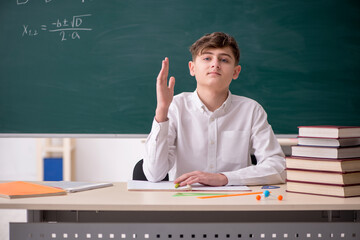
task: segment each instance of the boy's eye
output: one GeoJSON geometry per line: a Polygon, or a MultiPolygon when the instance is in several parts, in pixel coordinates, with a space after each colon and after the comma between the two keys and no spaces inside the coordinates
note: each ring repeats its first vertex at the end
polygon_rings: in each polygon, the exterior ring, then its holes
{"type": "Polygon", "coordinates": [[[205,57],[204,60],[206,61],[210,60],[210,57],[205,57]]]}
{"type": "Polygon", "coordinates": [[[221,61],[226,63],[229,62],[227,59],[221,59],[221,61]]]}

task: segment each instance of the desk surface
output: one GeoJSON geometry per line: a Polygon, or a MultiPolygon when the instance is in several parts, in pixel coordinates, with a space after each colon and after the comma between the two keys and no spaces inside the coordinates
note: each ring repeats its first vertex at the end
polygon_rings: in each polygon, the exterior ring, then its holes
{"type": "MultiPolygon", "coordinates": [[[[285,192],[287,185],[280,185],[279,189],[271,190],[273,196],[283,195],[284,199],[280,202],[276,197],[257,201],[254,195],[221,198],[207,199],[199,199],[193,196],[173,197],[175,192],[130,191],[127,190],[126,183],[122,182],[120,183],[114,183],[114,186],[105,188],[75,193],[71,193],[63,196],[41,197],[16,199],[10,199],[0,198],[0,209],[17,209],[40,210],[87,210],[110,211],[283,211],[324,210],[360,210],[360,197],[352,198],[340,198],[291,193],[285,192]]],[[[262,191],[260,186],[249,187],[254,191],[262,191]]]]}

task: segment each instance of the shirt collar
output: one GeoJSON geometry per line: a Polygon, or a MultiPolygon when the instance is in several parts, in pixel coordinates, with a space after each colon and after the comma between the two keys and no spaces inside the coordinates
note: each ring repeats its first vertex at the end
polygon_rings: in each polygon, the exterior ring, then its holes
{"type": "MultiPolygon", "coordinates": [[[[196,89],[193,93],[193,99],[195,106],[195,108],[199,110],[204,113],[205,112],[210,112],[205,105],[201,100],[198,95],[196,89]]],[[[230,107],[232,100],[232,95],[230,91],[228,92],[228,96],[224,103],[216,110],[215,110],[214,114],[216,112],[226,113],[230,107]]]]}
{"type": "Polygon", "coordinates": [[[232,101],[232,95],[230,91],[228,92],[228,96],[227,98],[223,104],[220,108],[221,110],[221,108],[226,112],[228,111],[231,105],[232,101]]]}
{"type": "Polygon", "coordinates": [[[197,93],[197,91],[196,89],[193,93],[193,97],[192,98],[195,105],[195,108],[203,111],[207,108],[206,107],[200,99],[197,93]]]}

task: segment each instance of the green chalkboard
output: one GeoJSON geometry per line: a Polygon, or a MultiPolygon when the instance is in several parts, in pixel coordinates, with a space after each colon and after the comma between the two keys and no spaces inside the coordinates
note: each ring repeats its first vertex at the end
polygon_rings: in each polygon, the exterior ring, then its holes
{"type": "Polygon", "coordinates": [[[187,48],[203,34],[218,31],[226,32],[237,38],[241,51],[242,71],[239,78],[231,84],[231,93],[251,97],[261,104],[267,112],[270,123],[277,134],[296,134],[298,125],[332,124],[343,125],[360,125],[360,1],[328,0],[300,0],[282,1],[226,0],[222,1],[206,0],[1,0],[0,5],[0,133],[125,134],[144,134],[149,133],[156,105],[155,81],[161,65],[161,61],[166,55],[170,60],[170,74],[176,77],[175,93],[194,91],[196,86],[195,79],[189,75],[188,62],[191,58],[187,48]]]}

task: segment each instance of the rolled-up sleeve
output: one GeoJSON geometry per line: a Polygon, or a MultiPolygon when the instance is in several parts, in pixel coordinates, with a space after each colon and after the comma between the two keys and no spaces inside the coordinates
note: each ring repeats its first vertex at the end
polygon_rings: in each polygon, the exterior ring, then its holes
{"type": "Polygon", "coordinates": [[[169,120],[165,122],[158,123],[154,118],[151,131],[146,141],[145,148],[145,154],[144,159],[143,170],[145,175],[148,180],[154,182],[161,181],[172,167],[174,163],[172,156],[172,148],[169,144],[169,120]]]}

